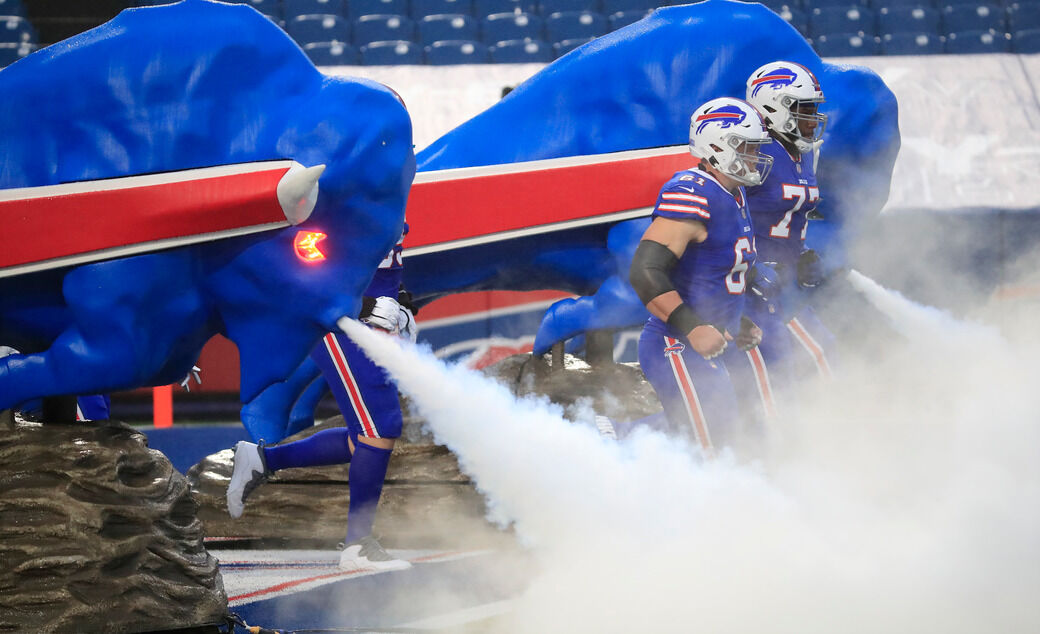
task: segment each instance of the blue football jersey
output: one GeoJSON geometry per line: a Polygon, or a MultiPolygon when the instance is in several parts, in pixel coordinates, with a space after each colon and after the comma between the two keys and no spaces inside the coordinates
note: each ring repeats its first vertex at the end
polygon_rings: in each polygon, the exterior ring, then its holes
{"type": "Polygon", "coordinates": [[[780,263],[793,272],[799,254],[803,248],[808,222],[807,213],[815,209],[819,199],[819,193],[812,154],[792,156],[775,138],[771,144],[763,148],[762,152],[773,157],[773,166],[762,185],[749,189],[747,195],[757,243],[758,257],[763,261],[780,263]]]}
{"type": "Polygon", "coordinates": [[[745,274],[755,260],[754,236],[743,187],[734,196],[709,174],[695,168],[676,173],[664,186],[658,196],[653,216],[684,220],[698,220],[707,227],[708,238],[700,244],[690,242],[671,276],[679,295],[702,319],[735,335],[738,331],[744,304],[745,274]]]}

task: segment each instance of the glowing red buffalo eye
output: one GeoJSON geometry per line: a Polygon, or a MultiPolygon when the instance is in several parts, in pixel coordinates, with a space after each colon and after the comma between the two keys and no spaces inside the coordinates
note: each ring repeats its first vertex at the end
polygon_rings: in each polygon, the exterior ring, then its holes
{"type": "Polygon", "coordinates": [[[322,232],[299,231],[294,239],[294,246],[297,257],[306,262],[311,263],[323,261],[325,256],[316,244],[328,237],[322,232]]]}

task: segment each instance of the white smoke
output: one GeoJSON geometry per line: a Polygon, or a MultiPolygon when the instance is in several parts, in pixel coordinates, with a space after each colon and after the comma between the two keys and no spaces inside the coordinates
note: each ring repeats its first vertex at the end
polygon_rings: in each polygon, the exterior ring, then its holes
{"type": "Polygon", "coordinates": [[[392,375],[491,503],[496,519],[511,524],[537,560],[537,572],[506,623],[496,624],[496,631],[537,632],[705,631],[712,632],[1027,632],[1040,627],[1034,596],[1040,588],[1040,477],[1036,457],[1039,392],[1029,384],[1032,347],[1013,347],[985,328],[969,326],[892,294],[862,278],[853,282],[906,336],[873,368],[848,360],[832,385],[807,387],[799,416],[781,424],[773,452],[762,463],[748,466],[727,455],[707,465],[694,460],[686,447],[653,433],[638,433],[620,445],[603,439],[593,429],[565,421],[560,409],[538,400],[515,400],[505,388],[463,368],[446,366],[428,352],[406,347],[345,319],[341,327],[392,375]]]}

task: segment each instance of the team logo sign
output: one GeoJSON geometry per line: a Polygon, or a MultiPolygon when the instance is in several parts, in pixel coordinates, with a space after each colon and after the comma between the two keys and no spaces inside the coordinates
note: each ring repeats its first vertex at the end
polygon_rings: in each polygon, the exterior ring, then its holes
{"type": "Polygon", "coordinates": [[[746,111],[737,105],[724,105],[710,112],[699,115],[695,120],[700,124],[695,132],[699,133],[708,125],[712,123],[719,123],[721,128],[726,128],[743,123],[746,117],[746,111]]]}

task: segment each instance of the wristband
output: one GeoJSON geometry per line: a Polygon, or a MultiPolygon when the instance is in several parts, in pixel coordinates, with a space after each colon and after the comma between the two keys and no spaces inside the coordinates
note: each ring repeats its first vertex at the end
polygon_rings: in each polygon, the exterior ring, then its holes
{"type": "Polygon", "coordinates": [[[698,317],[691,307],[687,303],[682,303],[672,311],[667,320],[667,324],[679,332],[684,337],[695,328],[706,323],[698,317]]]}

